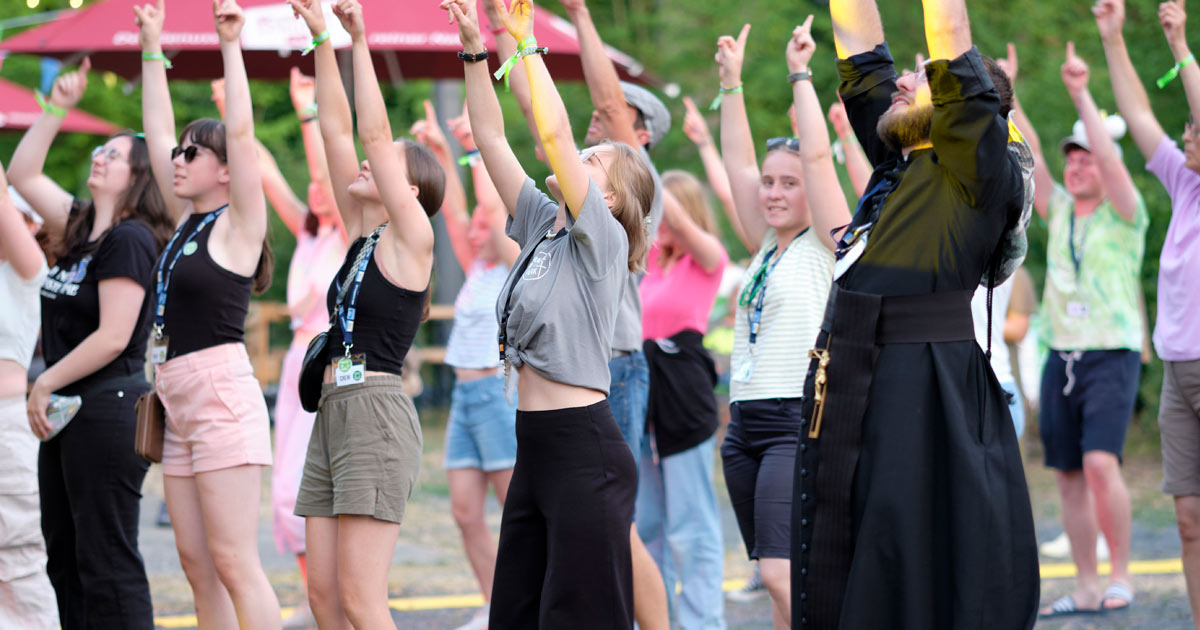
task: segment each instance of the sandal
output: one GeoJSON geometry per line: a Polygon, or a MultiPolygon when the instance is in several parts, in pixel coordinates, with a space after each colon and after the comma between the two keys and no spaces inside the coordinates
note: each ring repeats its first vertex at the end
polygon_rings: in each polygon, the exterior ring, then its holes
{"type": "Polygon", "coordinates": [[[1071,595],[1065,595],[1054,601],[1049,612],[1043,613],[1039,612],[1039,618],[1049,618],[1074,615],[1088,615],[1103,614],[1107,612],[1101,603],[1101,608],[1091,609],[1084,609],[1078,608],[1076,603],[1071,595]]]}
{"type": "Polygon", "coordinates": [[[1108,611],[1128,610],[1133,604],[1135,597],[1130,587],[1117,581],[1109,584],[1102,596],[1101,605],[1101,609],[1108,611]],[[1105,602],[1110,599],[1120,600],[1126,603],[1116,606],[1106,606],[1105,602]]]}

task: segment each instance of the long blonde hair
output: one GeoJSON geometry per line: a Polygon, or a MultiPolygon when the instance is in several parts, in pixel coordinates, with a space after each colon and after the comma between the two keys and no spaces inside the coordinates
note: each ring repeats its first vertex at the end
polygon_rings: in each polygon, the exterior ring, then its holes
{"type": "Polygon", "coordinates": [[[649,249],[647,221],[654,198],[655,184],[648,165],[637,150],[625,143],[606,141],[596,145],[612,147],[612,159],[607,171],[610,186],[615,198],[610,210],[612,214],[624,228],[628,241],[628,268],[631,272],[644,270],[646,255],[649,249]]]}

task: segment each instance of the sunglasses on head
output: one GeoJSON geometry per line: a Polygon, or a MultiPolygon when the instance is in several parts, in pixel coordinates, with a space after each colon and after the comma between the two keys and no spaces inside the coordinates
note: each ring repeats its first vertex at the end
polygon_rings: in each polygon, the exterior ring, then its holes
{"type": "Polygon", "coordinates": [[[785,148],[794,152],[799,152],[800,142],[798,138],[792,137],[775,137],[773,138],[769,138],[766,142],[766,147],[768,151],[785,148]]]}
{"type": "Polygon", "coordinates": [[[184,148],[177,146],[172,149],[171,156],[172,160],[176,159],[179,155],[183,155],[185,162],[190,163],[195,159],[199,150],[199,146],[194,144],[184,148]]]}

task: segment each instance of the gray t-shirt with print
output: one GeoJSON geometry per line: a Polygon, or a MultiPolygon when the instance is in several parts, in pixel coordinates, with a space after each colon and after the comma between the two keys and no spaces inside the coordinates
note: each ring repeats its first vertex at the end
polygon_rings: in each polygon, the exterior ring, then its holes
{"type": "MultiPolygon", "coordinates": [[[[639,286],[642,272],[627,272],[614,332],[612,349],[618,351],[636,351],[642,349],[642,307],[640,299],[639,286]]],[[[659,174],[644,147],[639,147],[638,151],[649,168],[655,184],[654,198],[650,210],[650,223],[647,244],[652,243],[656,237],[657,229],[663,214],[663,187],[659,174]]]]}
{"type": "Polygon", "coordinates": [[[566,228],[557,234],[552,233],[559,204],[538,190],[532,179],[527,179],[520,193],[515,212],[508,220],[507,232],[523,249],[497,300],[497,320],[502,321],[507,300],[508,308],[506,359],[515,367],[526,365],[552,381],[608,392],[610,383],[609,360],[619,300],[629,274],[627,270],[628,244],[624,229],[612,215],[595,184],[590,184],[577,220],[567,213],[566,228]],[[515,273],[524,267],[519,279],[515,273]]]}

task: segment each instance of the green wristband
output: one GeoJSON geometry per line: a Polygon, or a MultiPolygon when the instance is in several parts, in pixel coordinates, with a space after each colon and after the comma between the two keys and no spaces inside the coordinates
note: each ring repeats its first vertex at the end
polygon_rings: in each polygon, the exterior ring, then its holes
{"type": "Polygon", "coordinates": [[[43,112],[56,116],[60,118],[65,118],[68,114],[68,110],[62,107],[49,102],[43,93],[39,91],[35,92],[36,99],[43,112]]]}
{"type": "Polygon", "coordinates": [[[313,39],[310,45],[304,49],[301,56],[306,56],[312,52],[321,44],[328,40],[331,35],[330,31],[327,29],[315,37],[313,39]]]}
{"type": "Polygon", "coordinates": [[[1185,58],[1178,62],[1162,76],[1157,79],[1156,83],[1159,89],[1164,89],[1166,86],[1177,78],[1180,71],[1183,67],[1195,62],[1195,54],[1190,54],[1185,58]]]}
{"type": "Polygon", "coordinates": [[[174,66],[169,59],[161,52],[153,53],[155,52],[143,52],[142,57],[143,61],[163,61],[165,69],[170,69],[174,66]]]}
{"type": "Polygon", "coordinates": [[[520,41],[517,45],[517,51],[510,58],[506,60],[494,74],[495,79],[499,80],[503,76],[505,83],[506,89],[509,89],[510,73],[518,60],[533,54],[543,54],[549,52],[547,47],[538,47],[536,40],[532,35],[520,41]]]}
{"type": "Polygon", "coordinates": [[[710,110],[715,111],[719,109],[721,105],[721,99],[723,95],[730,94],[739,94],[743,93],[743,85],[738,85],[737,87],[731,88],[720,87],[718,95],[714,99],[710,105],[710,110]]]}

